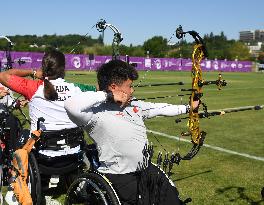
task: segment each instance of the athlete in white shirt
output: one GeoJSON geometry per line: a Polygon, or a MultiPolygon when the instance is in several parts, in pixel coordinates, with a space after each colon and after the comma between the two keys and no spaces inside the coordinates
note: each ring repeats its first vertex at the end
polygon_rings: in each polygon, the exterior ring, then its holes
{"type": "Polygon", "coordinates": [[[82,92],[82,90],[96,90],[95,86],[87,86],[83,85],[81,88],[75,84],[64,81],[65,71],[65,58],[64,54],[56,50],[45,51],[42,61],[42,69],[37,71],[32,70],[12,69],[0,73],[0,83],[1,83],[12,90],[23,95],[29,102],[29,114],[31,121],[31,131],[37,130],[37,122],[40,117],[44,118],[45,122],[41,124],[43,134],[40,139],[35,145],[39,150],[38,155],[46,159],[53,159],[57,160],[56,162],[48,165],[58,168],[63,168],[70,163],[72,163],[70,159],[75,159],[76,169],[77,169],[78,158],[81,149],[83,138],[83,132],[75,123],[70,120],[64,108],[64,100],[82,92]],[[35,80],[27,78],[29,75],[39,79],[35,80]]]}
{"type": "MultiPolygon", "coordinates": [[[[148,143],[146,128],[143,120],[159,115],[172,116],[186,113],[188,106],[182,105],[174,105],[163,103],[153,103],[133,100],[132,95],[134,91],[132,85],[133,81],[138,78],[138,74],[134,67],[120,60],[114,60],[104,64],[98,69],[97,76],[100,91],[96,92],[85,92],[72,97],[65,101],[65,108],[69,115],[70,119],[78,125],[84,127],[97,146],[100,164],[99,171],[106,174],[109,178],[117,192],[123,204],[163,204],[173,205],[182,203],[178,197],[178,192],[176,188],[173,184],[160,169],[151,164],[146,164],[146,157],[144,154],[144,148],[148,143]],[[159,194],[156,193],[157,189],[159,194]]],[[[195,102],[197,107],[199,102],[195,102]]]]}
{"type": "MultiPolygon", "coordinates": [[[[65,58],[62,52],[52,50],[45,53],[42,62],[42,69],[37,71],[32,70],[12,69],[0,73],[0,83],[1,83],[12,90],[23,95],[29,102],[29,114],[31,121],[31,131],[37,130],[37,122],[38,118],[43,117],[46,121],[41,125],[42,130],[53,131],[58,131],[66,129],[77,128],[77,125],[70,120],[64,108],[64,100],[78,93],[81,93],[83,89],[90,90],[96,90],[95,86],[89,86],[81,88],[72,83],[67,82],[64,80],[65,72],[65,58]],[[33,80],[24,77],[33,75],[39,79],[33,80]]],[[[66,150],[71,152],[71,148],[66,150]]],[[[61,150],[61,152],[65,154],[65,152],[61,150]]],[[[78,150],[74,150],[74,152],[78,152],[78,150]]]]}

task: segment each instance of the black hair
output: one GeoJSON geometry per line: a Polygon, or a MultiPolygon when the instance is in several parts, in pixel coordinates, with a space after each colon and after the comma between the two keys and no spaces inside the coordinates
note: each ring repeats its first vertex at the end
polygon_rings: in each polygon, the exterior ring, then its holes
{"type": "Polygon", "coordinates": [[[58,94],[49,80],[54,80],[58,78],[64,78],[65,74],[65,57],[63,53],[54,49],[50,49],[45,52],[45,53],[42,60],[42,69],[44,84],[44,97],[49,100],[53,101],[58,99],[58,94]]]}
{"type": "Polygon", "coordinates": [[[108,91],[108,86],[114,83],[118,85],[122,84],[125,81],[129,79],[133,81],[138,79],[138,73],[136,69],[131,65],[123,61],[119,60],[112,60],[100,66],[97,70],[97,79],[99,87],[99,91],[100,90],[108,91]]]}

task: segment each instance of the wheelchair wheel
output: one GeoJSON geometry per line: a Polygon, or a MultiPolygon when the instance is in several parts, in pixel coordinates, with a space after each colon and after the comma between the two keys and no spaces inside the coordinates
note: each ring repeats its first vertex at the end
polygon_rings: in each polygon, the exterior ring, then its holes
{"type": "Polygon", "coordinates": [[[67,193],[65,200],[65,205],[81,204],[92,205],[121,205],[121,204],[117,195],[111,184],[106,177],[96,172],[89,172],[79,176],[71,185],[68,190],[67,193]]]}
{"type": "Polygon", "coordinates": [[[28,186],[31,194],[32,200],[34,205],[40,205],[42,200],[41,187],[41,181],[40,174],[37,163],[36,159],[33,153],[29,153],[28,174],[28,186]]]}

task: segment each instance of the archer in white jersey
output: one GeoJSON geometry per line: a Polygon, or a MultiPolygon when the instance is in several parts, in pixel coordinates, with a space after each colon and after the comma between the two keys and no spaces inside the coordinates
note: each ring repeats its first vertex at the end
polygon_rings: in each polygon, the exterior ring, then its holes
{"type": "MultiPolygon", "coordinates": [[[[68,129],[79,128],[76,124],[70,120],[64,107],[64,101],[69,98],[85,90],[96,90],[95,86],[79,86],[76,84],[70,83],[64,80],[65,72],[65,57],[63,53],[55,50],[50,51],[45,53],[42,62],[42,69],[37,71],[32,70],[12,69],[0,73],[0,82],[7,87],[16,92],[23,95],[29,102],[29,115],[31,122],[31,131],[37,130],[37,124],[38,118],[43,117],[46,121],[41,125],[42,130],[47,131],[54,131],[54,132],[68,129]],[[36,81],[25,77],[32,76],[39,78],[36,81]]],[[[41,150],[42,153],[49,156],[57,156],[71,154],[79,152],[81,146],[77,146],[66,150],[59,150],[55,151],[51,150],[41,150]]]]}

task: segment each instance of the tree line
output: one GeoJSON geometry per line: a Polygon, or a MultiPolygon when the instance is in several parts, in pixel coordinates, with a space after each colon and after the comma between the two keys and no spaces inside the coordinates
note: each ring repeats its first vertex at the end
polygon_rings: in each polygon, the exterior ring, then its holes
{"type": "MultiPolygon", "coordinates": [[[[22,35],[8,36],[15,44],[13,50],[18,51],[24,51],[43,52],[48,47],[54,47],[65,53],[70,53],[74,48],[74,53],[83,54],[106,55],[112,55],[112,45],[104,45],[102,34],[97,38],[93,38],[90,36],[82,36],[77,34],[61,35],[52,34],[54,35],[45,35],[41,36],[33,35],[22,35]]],[[[149,39],[148,39],[141,45],[134,46],[131,44],[128,46],[124,45],[120,45],[120,54],[125,55],[143,57],[143,56],[156,57],[188,58],[191,57],[193,46],[193,42],[188,42],[185,40],[181,40],[174,44],[170,44],[167,39],[161,36],[155,36],[149,39]]],[[[212,33],[204,35],[203,39],[205,43],[209,54],[208,59],[247,60],[254,60],[251,56],[248,48],[244,43],[236,40],[228,40],[222,31],[220,35],[215,35],[212,33]]],[[[0,50],[4,50],[6,46],[6,41],[2,39],[0,41],[0,50]]]]}

